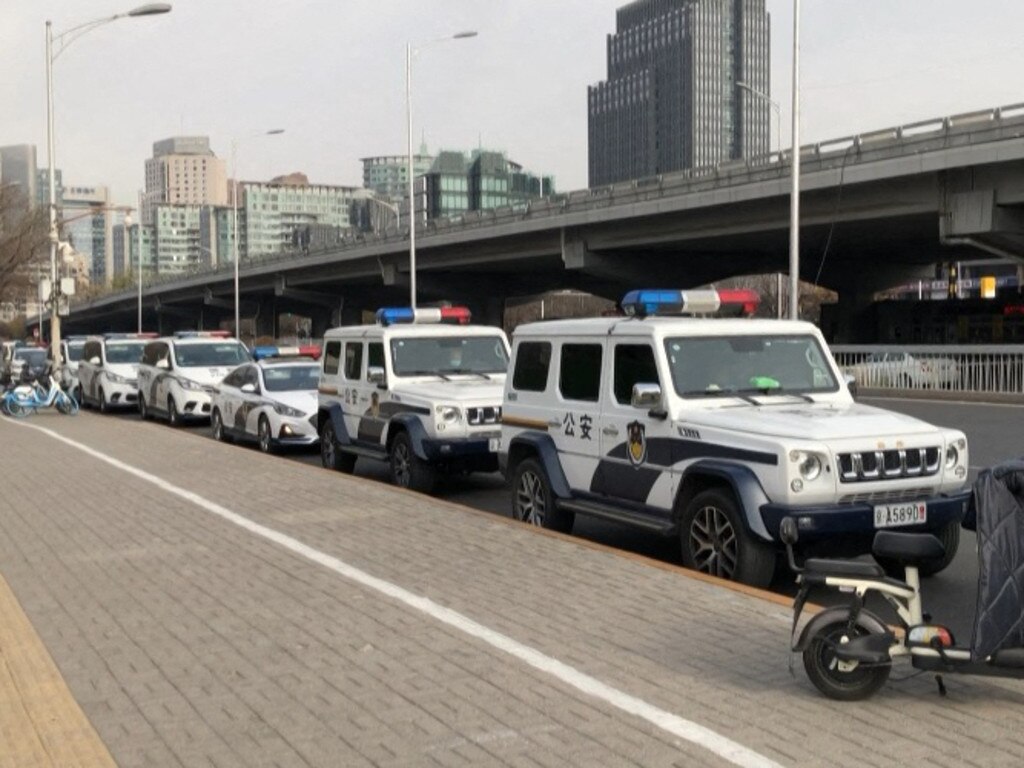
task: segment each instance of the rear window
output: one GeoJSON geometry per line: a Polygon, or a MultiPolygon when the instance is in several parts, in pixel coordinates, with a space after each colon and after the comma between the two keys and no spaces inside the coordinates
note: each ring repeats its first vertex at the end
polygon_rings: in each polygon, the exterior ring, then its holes
{"type": "Polygon", "coordinates": [[[563,344],[561,355],[559,386],[562,397],[569,400],[597,402],[599,395],[602,359],[602,346],[598,344],[563,344]]]}
{"type": "Polygon", "coordinates": [[[323,362],[323,370],[326,375],[335,375],[339,372],[341,353],[341,341],[330,341],[325,344],[323,362]]]}
{"type": "Polygon", "coordinates": [[[541,392],[546,389],[551,357],[552,347],[551,342],[522,342],[518,347],[515,367],[513,375],[513,388],[517,390],[541,392]]]}

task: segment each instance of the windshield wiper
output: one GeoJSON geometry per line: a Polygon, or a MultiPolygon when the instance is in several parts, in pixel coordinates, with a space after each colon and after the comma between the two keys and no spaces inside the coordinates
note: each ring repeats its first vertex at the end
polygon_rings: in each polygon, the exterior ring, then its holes
{"type": "Polygon", "coordinates": [[[767,389],[747,390],[745,391],[754,392],[761,396],[786,396],[798,398],[810,403],[816,402],[812,397],[804,393],[785,391],[780,388],[765,388],[767,389]]]}
{"type": "Polygon", "coordinates": [[[460,369],[444,369],[444,373],[456,375],[472,375],[479,376],[486,380],[490,381],[492,377],[482,372],[460,369]]]}
{"type": "Polygon", "coordinates": [[[436,376],[446,381],[450,381],[451,379],[443,373],[436,370],[413,370],[411,371],[406,371],[396,372],[396,375],[403,376],[436,376]]]}
{"type": "Polygon", "coordinates": [[[706,389],[704,390],[695,390],[683,393],[683,396],[727,397],[734,397],[745,401],[751,404],[759,406],[762,404],[752,397],[737,390],[719,389],[706,389]]]}

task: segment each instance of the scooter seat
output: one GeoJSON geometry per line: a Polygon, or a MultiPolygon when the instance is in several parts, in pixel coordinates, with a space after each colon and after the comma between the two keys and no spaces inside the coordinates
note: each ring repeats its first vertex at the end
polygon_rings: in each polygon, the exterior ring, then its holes
{"type": "Polygon", "coordinates": [[[995,666],[1022,669],[1024,669],[1024,648],[1010,648],[996,651],[991,658],[990,663],[995,666]]]}
{"type": "Polygon", "coordinates": [[[942,558],[946,552],[943,545],[934,535],[926,533],[903,533],[883,530],[876,533],[872,548],[873,554],[877,557],[898,561],[902,564],[942,558]]]}
{"type": "Polygon", "coordinates": [[[818,574],[859,578],[876,578],[885,576],[883,569],[876,563],[863,561],[817,558],[812,558],[805,561],[804,566],[806,571],[818,574]]]}

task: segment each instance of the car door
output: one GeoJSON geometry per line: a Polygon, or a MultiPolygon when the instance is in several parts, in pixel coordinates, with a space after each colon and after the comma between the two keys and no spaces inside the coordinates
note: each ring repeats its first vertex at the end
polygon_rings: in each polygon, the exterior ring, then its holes
{"type": "Polygon", "coordinates": [[[236,422],[240,424],[240,429],[244,432],[246,437],[255,437],[258,432],[258,420],[259,416],[258,409],[262,401],[262,392],[257,365],[248,365],[243,368],[242,382],[239,392],[239,410],[241,415],[236,417],[236,422]]]}
{"type": "Polygon", "coordinates": [[[222,424],[226,432],[233,434],[237,433],[235,425],[235,416],[240,404],[240,394],[239,389],[243,380],[244,366],[240,366],[227,375],[218,386],[219,391],[217,399],[222,424]]]}
{"type": "Polygon", "coordinates": [[[82,360],[79,365],[79,385],[84,396],[94,401],[98,400],[98,385],[99,373],[102,368],[102,344],[98,341],[90,341],[85,344],[82,360]]]}
{"type": "Polygon", "coordinates": [[[611,337],[607,347],[608,360],[605,367],[610,373],[601,391],[600,433],[601,457],[598,491],[613,501],[630,506],[654,507],[667,511],[671,507],[676,479],[673,471],[675,442],[671,423],[656,406],[635,407],[632,403],[634,385],[656,385],[663,388],[656,361],[656,352],[650,337],[611,337]]]}
{"type": "Polygon", "coordinates": [[[605,341],[599,338],[570,338],[563,341],[558,352],[558,373],[556,397],[548,418],[549,432],[555,442],[562,468],[570,487],[575,494],[588,495],[600,493],[598,474],[600,447],[598,421],[605,341]]]}
{"type": "Polygon", "coordinates": [[[348,339],[343,342],[341,353],[340,378],[338,390],[338,395],[341,400],[346,431],[351,438],[358,438],[360,422],[363,415],[363,410],[359,403],[360,393],[364,388],[363,384],[365,364],[365,342],[361,339],[348,339]]]}

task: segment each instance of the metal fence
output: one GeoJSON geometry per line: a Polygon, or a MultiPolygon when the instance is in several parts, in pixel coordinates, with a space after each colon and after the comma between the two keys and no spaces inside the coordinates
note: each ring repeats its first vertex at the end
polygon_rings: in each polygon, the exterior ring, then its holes
{"type": "Polygon", "coordinates": [[[968,393],[1024,396],[1024,345],[947,345],[871,346],[835,345],[831,349],[841,369],[856,378],[858,389],[937,391],[968,393]]]}

